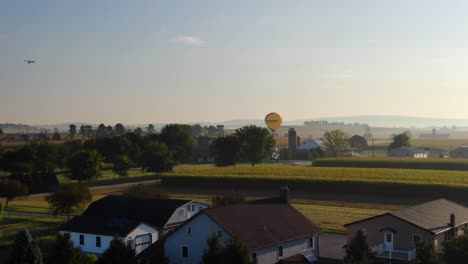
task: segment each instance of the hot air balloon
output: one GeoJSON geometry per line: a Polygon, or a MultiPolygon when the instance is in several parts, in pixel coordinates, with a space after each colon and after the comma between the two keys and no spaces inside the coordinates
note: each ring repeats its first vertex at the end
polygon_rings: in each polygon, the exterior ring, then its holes
{"type": "Polygon", "coordinates": [[[275,132],[281,125],[283,120],[280,114],[276,113],[277,112],[273,112],[268,114],[265,116],[265,122],[269,129],[273,132],[275,132]]]}

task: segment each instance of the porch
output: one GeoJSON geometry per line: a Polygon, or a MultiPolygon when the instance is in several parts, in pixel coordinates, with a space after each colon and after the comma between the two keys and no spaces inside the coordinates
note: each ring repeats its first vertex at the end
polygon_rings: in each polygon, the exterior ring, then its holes
{"type": "Polygon", "coordinates": [[[392,248],[386,248],[384,244],[385,243],[383,243],[372,247],[372,252],[374,252],[375,253],[377,258],[393,259],[398,260],[410,261],[416,258],[416,250],[414,249],[409,251],[405,251],[395,250],[392,248]]]}

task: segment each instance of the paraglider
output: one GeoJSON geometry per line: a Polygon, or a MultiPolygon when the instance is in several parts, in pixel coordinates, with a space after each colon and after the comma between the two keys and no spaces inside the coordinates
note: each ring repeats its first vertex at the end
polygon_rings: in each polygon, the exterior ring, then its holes
{"type": "Polygon", "coordinates": [[[281,126],[283,119],[280,114],[275,112],[271,112],[265,116],[265,122],[268,128],[273,132],[275,132],[281,126]]]}

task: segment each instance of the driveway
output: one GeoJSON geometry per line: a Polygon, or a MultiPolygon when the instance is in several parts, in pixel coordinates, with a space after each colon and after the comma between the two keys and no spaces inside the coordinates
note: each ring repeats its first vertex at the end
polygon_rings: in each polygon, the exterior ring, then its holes
{"type": "Polygon", "coordinates": [[[344,248],[343,248],[347,241],[347,239],[345,235],[334,234],[330,233],[322,233],[320,234],[319,243],[320,257],[331,259],[337,259],[341,260],[345,257],[345,252],[344,248]]]}

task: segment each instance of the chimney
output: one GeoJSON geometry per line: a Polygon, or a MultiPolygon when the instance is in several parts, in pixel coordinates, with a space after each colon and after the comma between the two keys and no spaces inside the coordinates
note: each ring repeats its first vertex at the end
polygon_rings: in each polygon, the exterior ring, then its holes
{"type": "Polygon", "coordinates": [[[280,193],[280,202],[286,204],[290,203],[289,202],[289,189],[287,185],[285,185],[285,186],[281,188],[280,193]]]}
{"type": "Polygon", "coordinates": [[[455,227],[456,225],[456,220],[455,215],[453,212],[450,216],[450,225],[451,227],[455,227]]]}

